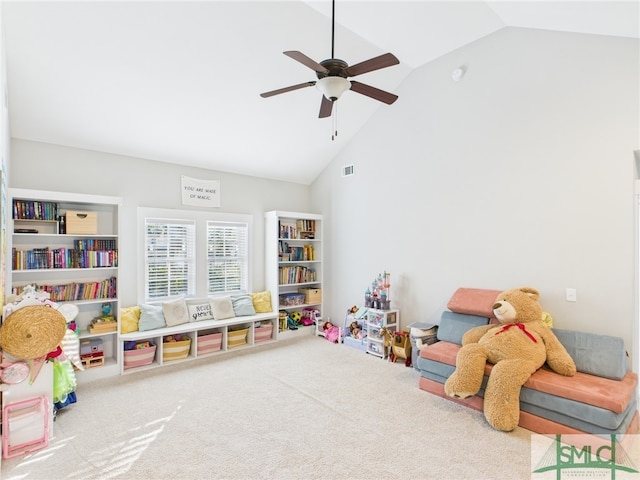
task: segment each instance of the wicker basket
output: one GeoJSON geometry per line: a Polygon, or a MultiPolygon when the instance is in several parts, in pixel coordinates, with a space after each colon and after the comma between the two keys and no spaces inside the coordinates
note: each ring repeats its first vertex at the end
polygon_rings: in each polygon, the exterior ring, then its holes
{"type": "Polygon", "coordinates": [[[124,350],[124,368],[125,370],[133,368],[145,366],[151,364],[154,360],[156,349],[156,345],[151,345],[148,347],[131,350],[124,350]]]}
{"type": "Polygon", "coordinates": [[[267,341],[271,339],[273,327],[270,323],[267,325],[262,325],[254,329],[254,339],[255,343],[267,341]]]}
{"type": "Polygon", "coordinates": [[[162,354],[163,361],[171,361],[183,359],[187,358],[189,354],[191,342],[190,338],[178,341],[164,342],[163,341],[162,354]]]}
{"type": "Polygon", "coordinates": [[[247,340],[248,328],[238,330],[228,331],[228,335],[227,342],[228,348],[232,348],[240,346],[246,344],[247,340]]]}
{"type": "Polygon", "coordinates": [[[221,350],[222,340],[222,333],[214,333],[198,336],[197,341],[197,352],[198,356],[204,355],[216,352],[221,350]]]}

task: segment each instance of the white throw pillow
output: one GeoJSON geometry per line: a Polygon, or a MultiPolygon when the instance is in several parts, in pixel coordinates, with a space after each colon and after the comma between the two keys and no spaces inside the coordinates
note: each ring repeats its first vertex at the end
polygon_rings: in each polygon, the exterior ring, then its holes
{"type": "Polygon", "coordinates": [[[222,297],[218,297],[212,298],[210,302],[212,307],[213,312],[215,320],[220,320],[235,317],[233,306],[230,296],[224,296],[222,297]]]}
{"type": "Polygon", "coordinates": [[[213,310],[210,301],[205,303],[195,304],[187,304],[190,320],[191,322],[207,320],[213,320],[214,318],[213,310]]]}
{"type": "Polygon", "coordinates": [[[179,299],[163,303],[162,306],[163,313],[165,320],[167,326],[173,326],[183,324],[189,322],[189,315],[186,304],[185,298],[179,299]]]}

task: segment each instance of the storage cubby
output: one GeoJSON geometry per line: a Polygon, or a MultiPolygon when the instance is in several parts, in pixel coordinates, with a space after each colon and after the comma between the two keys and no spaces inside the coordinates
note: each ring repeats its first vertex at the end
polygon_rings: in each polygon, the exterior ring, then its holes
{"type": "MultiPolygon", "coordinates": [[[[127,368],[128,362],[124,362],[121,373],[126,374],[148,369],[155,368],[203,357],[208,357],[255,346],[275,339],[275,334],[272,329],[270,340],[260,341],[255,340],[255,330],[266,324],[277,325],[278,312],[258,313],[254,315],[234,317],[222,320],[209,320],[190,322],[179,325],[141,332],[137,331],[119,335],[118,346],[121,356],[128,357],[125,346],[134,344],[138,342],[149,342],[156,346],[155,355],[150,363],[127,368]],[[188,354],[184,348],[181,356],[175,358],[175,346],[162,341],[169,336],[178,336],[182,339],[189,338],[188,354]],[[172,355],[166,356],[168,347],[172,349],[172,355]]],[[[259,329],[259,338],[262,333],[259,329]]]]}

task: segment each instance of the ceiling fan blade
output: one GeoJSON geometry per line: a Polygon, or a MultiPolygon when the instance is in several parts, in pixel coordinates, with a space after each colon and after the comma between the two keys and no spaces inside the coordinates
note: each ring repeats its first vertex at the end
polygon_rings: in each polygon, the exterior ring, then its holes
{"type": "Polygon", "coordinates": [[[319,118],[323,118],[330,117],[332,112],[333,102],[325,97],[323,94],[320,108],[319,117],[319,118]]]}
{"type": "Polygon", "coordinates": [[[351,81],[351,86],[350,90],[372,98],[381,102],[385,103],[389,105],[393,103],[398,99],[397,95],[384,91],[360,82],[355,81],[351,81]]]}
{"type": "Polygon", "coordinates": [[[345,71],[348,76],[355,76],[394,65],[399,64],[399,60],[391,53],[388,53],[381,55],[362,62],[352,66],[348,67],[345,71]]]}
{"type": "Polygon", "coordinates": [[[259,94],[261,97],[265,98],[280,94],[299,89],[315,85],[317,83],[313,81],[306,82],[299,84],[279,89],[259,94]]]}
{"type": "Polygon", "coordinates": [[[328,69],[310,58],[301,52],[297,51],[285,51],[284,54],[308,67],[309,68],[317,72],[328,73],[328,69]]]}

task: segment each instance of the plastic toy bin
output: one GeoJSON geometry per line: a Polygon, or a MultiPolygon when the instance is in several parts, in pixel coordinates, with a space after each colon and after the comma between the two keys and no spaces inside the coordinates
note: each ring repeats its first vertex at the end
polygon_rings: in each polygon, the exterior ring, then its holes
{"type": "Polygon", "coordinates": [[[287,293],[279,295],[279,304],[283,307],[287,307],[303,305],[305,300],[305,294],[297,293],[287,293]]]}

